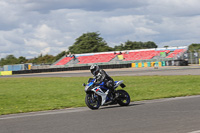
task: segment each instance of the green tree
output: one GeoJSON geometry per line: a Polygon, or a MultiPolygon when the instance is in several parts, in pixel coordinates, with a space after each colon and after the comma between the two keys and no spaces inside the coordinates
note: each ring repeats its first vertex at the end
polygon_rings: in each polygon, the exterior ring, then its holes
{"type": "Polygon", "coordinates": [[[194,51],[199,51],[200,49],[200,44],[192,43],[194,44],[189,45],[189,51],[196,52],[194,51]]]}
{"type": "Polygon", "coordinates": [[[120,44],[119,46],[115,46],[114,49],[115,51],[119,51],[126,50],[124,48],[124,44],[120,44]]]}
{"type": "Polygon", "coordinates": [[[17,58],[13,55],[8,55],[8,57],[7,55],[5,59],[6,61],[7,66],[8,65],[17,64],[18,62],[17,58]]]}
{"type": "Polygon", "coordinates": [[[76,39],[75,43],[71,46],[69,48],[69,52],[71,52],[73,54],[84,53],[101,52],[107,51],[111,51],[114,49],[110,47],[109,47],[102,37],[99,36],[101,35],[97,32],[87,32],[89,33],[85,33],[78,38],[76,39]]]}
{"type": "Polygon", "coordinates": [[[27,62],[27,59],[25,57],[21,56],[18,58],[18,64],[25,63],[27,62]]]}
{"type": "Polygon", "coordinates": [[[0,62],[0,66],[6,65],[5,64],[5,59],[3,58],[1,58],[0,62]]]}
{"type": "Polygon", "coordinates": [[[9,55],[7,56],[5,57],[7,58],[2,58],[0,61],[0,66],[7,65],[11,65],[25,63],[27,62],[27,59],[25,57],[21,56],[17,59],[14,55],[9,55]]]}
{"type": "Polygon", "coordinates": [[[2,58],[0,62],[0,64],[1,66],[6,65],[18,64],[18,59],[13,55],[9,55],[7,56],[5,57],[7,58],[2,58]]]}
{"type": "Polygon", "coordinates": [[[167,49],[169,46],[167,45],[163,47],[167,49]]]}
{"type": "Polygon", "coordinates": [[[129,40],[127,41],[123,44],[118,45],[120,46],[116,46],[115,45],[114,50],[118,51],[125,50],[129,50],[142,49],[157,48],[157,45],[153,42],[150,41],[146,42],[138,42],[134,41],[134,42],[129,40]]]}
{"type": "Polygon", "coordinates": [[[58,60],[65,55],[67,54],[65,53],[67,52],[63,51],[62,52],[55,56],[54,61],[57,61],[58,60]]]}
{"type": "Polygon", "coordinates": [[[43,63],[48,64],[54,63],[53,62],[55,57],[52,55],[50,55],[46,54],[46,55],[42,57],[42,59],[43,63]]]}
{"type": "Polygon", "coordinates": [[[157,48],[158,47],[154,42],[150,41],[146,42],[145,43],[144,41],[143,46],[144,49],[153,48],[157,48]]]}
{"type": "Polygon", "coordinates": [[[38,57],[35,57],[35,58],[28,61],[29,63],[42,64],[50,64],[54,62],[55,61],[55,57],[53,55],[49,55],[47,54],[43,56],[41,53],[38,57]]]}

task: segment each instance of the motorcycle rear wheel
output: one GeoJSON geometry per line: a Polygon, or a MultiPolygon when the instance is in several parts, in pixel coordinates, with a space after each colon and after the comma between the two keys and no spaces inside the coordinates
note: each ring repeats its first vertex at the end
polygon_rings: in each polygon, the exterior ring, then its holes
{"type": "Polygon", "coordinates": [[[96,95],[94,94],[96,93],[87,93],[85,98],[85,102],[88,107],[93,110],[95,110],[99,108],[101,104],[101,100],[100,96],[96,95]]]}
{"type": "Polygon", "coordinates": [[[121,106],[128,106],[130,102],[130,97],[128,93],[124,90],[117,90],[117,91],[119,95],[117,99],[117,103],[121,106]]]}

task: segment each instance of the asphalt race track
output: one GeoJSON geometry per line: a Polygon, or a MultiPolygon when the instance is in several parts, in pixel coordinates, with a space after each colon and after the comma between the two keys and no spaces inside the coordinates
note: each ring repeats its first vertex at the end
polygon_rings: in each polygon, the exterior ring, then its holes
{"type": "MultiPolygon", "coordinates": [[[[199,103],[200,99],[200,96],[191,96],[187,97],[184,97],[154,100],[132,102],[129,106],[125,107],[121,107],[117,105],[109,106],[102,106],[99,110],[93,111],[86,107],[57,110],[37,112],[16,114],[10,115],[4,115],[0,116],[0,133],[81,133],[142,133],[200,133],[200,107],[199,103]]],[[[132,76],[153,75],[200,75],[200,66],[191,66],[189,67],[167,67],[156,69],[151,68],[147,69],[139,68],[141,69],[119,69],[107,70],[109,74],[113,76],[126,75],[132,76]]],[[[17,75],[7,76],[3,76],[0,78],[17,77],[61,77],[84,76],[92,76],[88,71],[74,71],[72,72],[44,73],[38,74],[17,75]]]]}
{"type": "Polygon", "coordinates": [[[129,107],[109,106],[101,107],[99,110],[93,111],[85,107],[80,108],[51,111],[31,113],[26,113],[14,115],[6,115],[0,117],[0,132],[3,133],[94,133],[158,133],[199,133],[200,127],[200,105],[199,107],[200,96],[193,96],[191,97],[186,97],[166,99],[135,102],[131,103],[129,107]]]}

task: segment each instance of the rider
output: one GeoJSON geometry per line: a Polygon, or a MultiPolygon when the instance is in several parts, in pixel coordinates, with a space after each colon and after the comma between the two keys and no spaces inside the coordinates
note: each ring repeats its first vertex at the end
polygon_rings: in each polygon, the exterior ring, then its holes
{"type": "Polygon", "coordinates": [[[100,69],[98,65],[95,64],[91,66],[90,69],[91,73],[93,74],[95,79],[101,83],[102,82],[104,82],[106,87],[112,92],[114,92],[114,80],[102,69],[100,69]]]}

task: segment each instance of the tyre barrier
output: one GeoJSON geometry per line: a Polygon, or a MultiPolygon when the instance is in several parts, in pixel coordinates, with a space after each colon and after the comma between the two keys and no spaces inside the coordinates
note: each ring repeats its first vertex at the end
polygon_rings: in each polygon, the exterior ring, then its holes
{"type": "Polygon", "coordinates": [[[170,61],[166,61],[165,64],[166,62],[166,66],[188,66],[188,61],[182,60],[174,60],[170,61]]]}
{"type": "Polygon", "coordinates": [[[138,68],[143,67],[156,67],[156,68],[164,66],[187,66],[188,64],[188,62],[183,60],[174,60],[170,61],[165,61],[157,62],[159,61],[155,62],[146,62],[132,63],[131,66],[132,67],[138,68]]]}
{"type": "MultiPolygon", "coordinates": [[[[27,70],[13,71],[12,74],[21,74],[36,73],[48,72],[52,72],[67,71],[82,70],[89,70],[90,68],[90,66],[81,66],[79,67],[73,67],[59,68],[55,68],[41,69],[27,70]]],[[[120,64],[104,65],[99,65],[101,69],[110,69],[123,68],[127,68],[131,67],[131,63],[129,64],[120,64]]]]}

